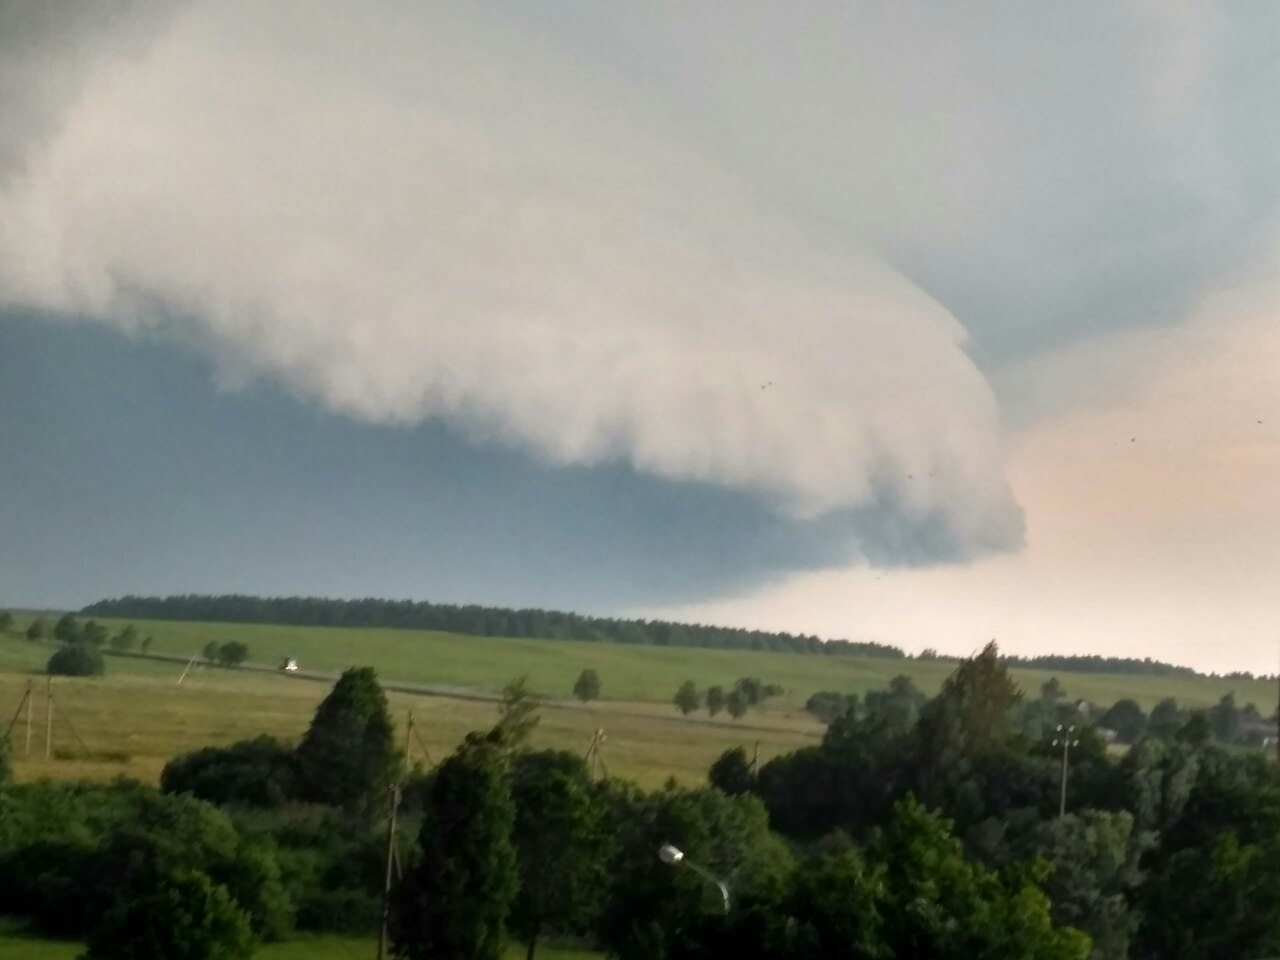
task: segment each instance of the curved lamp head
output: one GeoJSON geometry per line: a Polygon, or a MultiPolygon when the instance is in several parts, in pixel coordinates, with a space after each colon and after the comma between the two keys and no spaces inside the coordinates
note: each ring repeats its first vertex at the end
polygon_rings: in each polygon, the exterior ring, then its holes
{"type": "Polygon", "coordinates": [[[658,855],[660,860],[664,863],[671,865],[679,864],[683,859],[684,855],[681,850],[670,844],[664,844],[659,848],[658,855]]]}

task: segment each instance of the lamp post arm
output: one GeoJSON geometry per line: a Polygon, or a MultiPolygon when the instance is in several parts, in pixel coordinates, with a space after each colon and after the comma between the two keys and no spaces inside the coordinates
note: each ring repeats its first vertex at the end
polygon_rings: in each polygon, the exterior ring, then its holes
{"type": "Polygon", "coordinates": [[[685,858],[682,863],[717,887],[722,897],[724,910],[727,915],[730,911],[730,893],[726,883],[701,866],[685,858]]]}

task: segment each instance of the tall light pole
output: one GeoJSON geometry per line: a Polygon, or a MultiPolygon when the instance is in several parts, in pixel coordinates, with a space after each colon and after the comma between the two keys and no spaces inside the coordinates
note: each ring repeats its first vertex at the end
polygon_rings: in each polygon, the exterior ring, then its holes
{"type": "Polygon", "coordinates": [[[722,896],[724,911],[727,915],[730,910],[730,894],[726,883],[701,866],[687,859],[681,850],[670,844],[664,844],[659,848],[658,855],[662,862],[672,866],[685,866],[692,870],[717,887],[722,896]]]}
{"type": "Polygon", "coordinates": [[[1062,756],[1061,784],[1060,797],[1060,817],[1065,815],[1067,790],[1069,750],[1073,747],[1079,747],[1080,739],[1074,739],[1075,729],[1074,725],[1064,726],[1060,723],[1056,728],[1057,737],[1051,742],[1054,747],[1061,746],[1063,751],[1062,756]]]}

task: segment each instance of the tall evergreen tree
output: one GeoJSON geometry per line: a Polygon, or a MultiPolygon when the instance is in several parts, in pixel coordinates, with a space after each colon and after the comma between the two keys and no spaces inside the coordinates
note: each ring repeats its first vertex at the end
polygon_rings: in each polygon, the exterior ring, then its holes
{"type": "Polygon", "coordinates": [[[314,801],[343,807],[349,811],[364,810],[379,802],[395,777],[399,762],[385,696],[372,667],[347,669],[317,709],[311,725],[299,745],[297,753],[304,794],[314,801]]]}
{"type": "Polygon", "coordinates": [[[420,835],[421,858],[419,864],[406,875],[395,892],[391,921],[392,942],[396,955],[410,960],[499,960],[505,943],[505,926],[519,883],[516,853],[512,841],[514,807],[500,747],[486,738],[473,735],[437,769],[425,807],[420,835]]]}

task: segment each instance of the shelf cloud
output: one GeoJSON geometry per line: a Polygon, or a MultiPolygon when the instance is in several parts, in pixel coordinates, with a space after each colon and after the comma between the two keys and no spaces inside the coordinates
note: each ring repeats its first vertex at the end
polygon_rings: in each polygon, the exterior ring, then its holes
{"type": "Polygon", "coordinates": [[[375,25],[351,3],[189,3],[117,19],[96,48],[86,38],[75,92],[11,107],[4,125],[30,133],[26,143],[7,143],[0,199],[0,294],[9,305],[103,321],[129,332],[164,331],[210,351],[226,384],[265,375],[334,411],[381,424],[440,418],[480,440],[514,445],[560,464],[628,463],[643,473],[758,493],[779,510],[808,519],[876,506],[949,533],[948,542],[984,550],[1018,543],[1021,517],[1003,477],[997,410],[991,390],[966,353],[966,333],[957,319],[865,244],[826,250],[756,200],[741,179],[665,134],[658,115],[624,85],[597,81],[500,19],[402,6],[375,25]]]}

